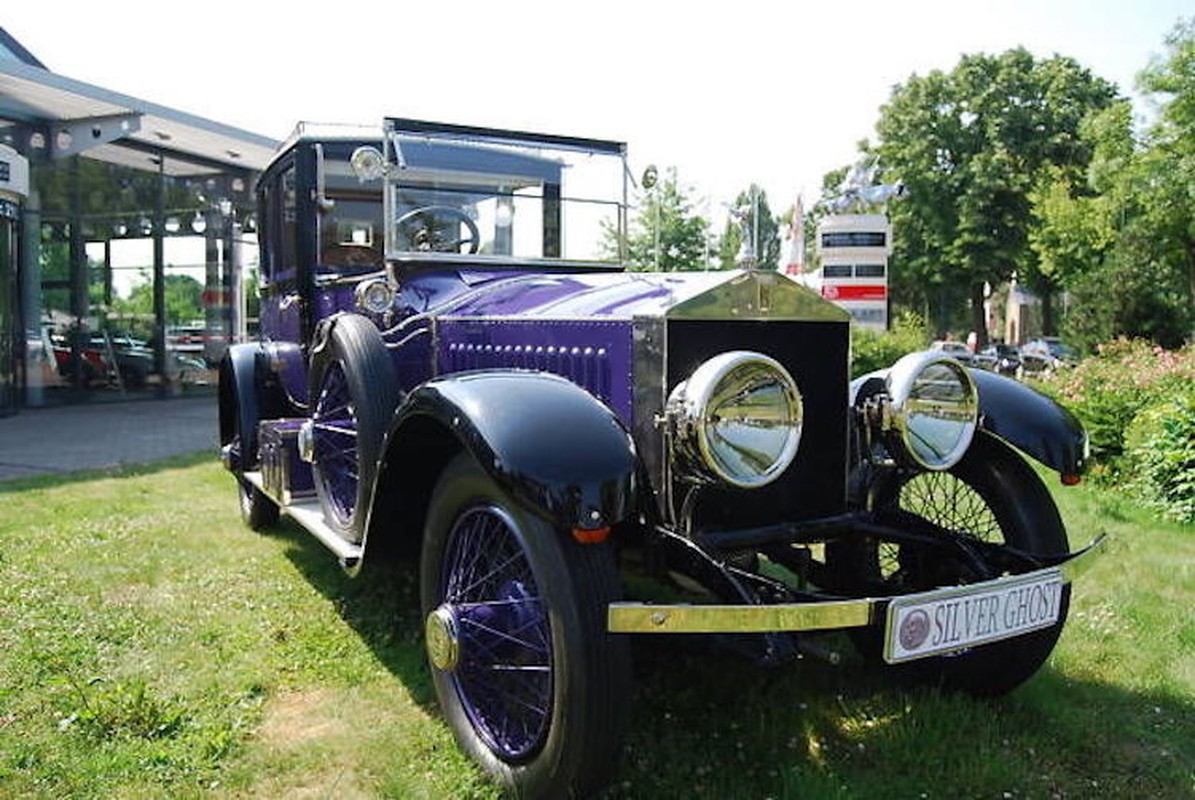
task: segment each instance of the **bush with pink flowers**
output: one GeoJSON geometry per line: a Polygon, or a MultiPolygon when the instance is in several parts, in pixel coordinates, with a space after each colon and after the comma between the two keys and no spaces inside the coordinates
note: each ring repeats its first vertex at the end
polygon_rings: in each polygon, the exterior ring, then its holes
{"type": "Polygon", "coordinates": [[[1042,379],[1038,385],[1077,415],[1088,431],[1094,464],[1093,477],[1126,488],[1168,516],[1187,521],[1195,521],[1195,345],[1171,352],[1145,341],[1120,339],[1100,346],[1095,354],[1072,368],[1061,370],[1042,379]]]}

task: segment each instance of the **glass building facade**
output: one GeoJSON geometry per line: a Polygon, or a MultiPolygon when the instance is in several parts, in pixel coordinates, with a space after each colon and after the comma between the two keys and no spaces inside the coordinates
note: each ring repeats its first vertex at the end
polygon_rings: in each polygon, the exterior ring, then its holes
{"type": "Polygon", "coordinates": [[[54,75],[0,29],[0,173],[0,415],[27,406],[203,391],[214,383],[214,367],[229,343],[246,337],[255,317],[256,232],[252,184],[276,144],[272,140],[54,75]],[[17,172],[28,170],[24,186],[5,185],[6,162],[17,172]]]}

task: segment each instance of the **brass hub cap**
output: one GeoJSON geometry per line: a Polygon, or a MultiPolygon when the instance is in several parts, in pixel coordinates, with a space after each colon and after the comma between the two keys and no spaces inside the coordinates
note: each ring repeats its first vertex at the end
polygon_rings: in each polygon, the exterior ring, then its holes
{"type": "Polygon", "coordinates": [[[442,671],[453,671],[459,662],[460,646],[456,617],[450,607],[446,603],[430,612],[425,623],[425,639],[429,660],[433,667],[442,671]]]}

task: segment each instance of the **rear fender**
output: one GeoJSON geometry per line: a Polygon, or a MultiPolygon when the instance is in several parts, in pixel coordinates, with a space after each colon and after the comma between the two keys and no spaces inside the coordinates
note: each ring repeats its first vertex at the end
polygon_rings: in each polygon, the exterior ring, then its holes
{"type": "Polygon", "coordinates": [[[290,416],[294,416],[294,411],[270,369],[270,359],[260,343],[243,343],[230,346],[220,361],[218,372],[218,398],[219,440],[226,467],[238,474],[257,467],[259,459],[258,426],[261,420],[290,416]],[[239,442],[234,442],[238,430],[243,432],[239,442]]]}
{"type": "Polygon", "coordinates": [[[219,439],[226,467],[237,474],[255,466],[257,459],[257,424],[261,417],[261,407],[256,370],[259,347],[255,344],[237,344],[229,347],[220,363],[218,373],[218,399],[219,439]]]}
{"type": "Polygon", "coordinates": [[[625,519],[633,508],[637,459],[633,441],[613,412],[585,391],[564,378],[546,373],[511,371],[465,373],[430,381],[411,391],[397,411],[388,434],[371,506],[369,533],[381,536],[399,520],[407,538],[421,527],[426,504],[441,467],[458,451],[465,450],[518,502],[563,530],[592,530],[611,527],[625,519]]]}

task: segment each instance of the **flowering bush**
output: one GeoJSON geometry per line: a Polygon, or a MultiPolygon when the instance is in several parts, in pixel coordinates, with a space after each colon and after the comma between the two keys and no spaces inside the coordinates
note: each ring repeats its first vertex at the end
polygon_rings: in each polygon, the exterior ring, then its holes
{"type": "Polygon", "coordinates": [[[1148,407],[1186,391],[1195,390],[1195,348],[1189,346],[1177,351],[1168,351],[1142,340],[1118,339],[1098,347],[1095,355],[1082,361],[1075,368],[1061,370],[1043,378],[1039,386],[1076,414],[1086,427],[1090,439],[1093,458],[1116,475],[1123,465],[1119,462],[1125,451],[1125,433],[1136,416],[1148,407]]]}

